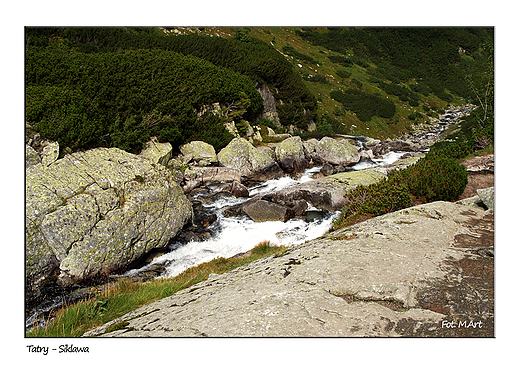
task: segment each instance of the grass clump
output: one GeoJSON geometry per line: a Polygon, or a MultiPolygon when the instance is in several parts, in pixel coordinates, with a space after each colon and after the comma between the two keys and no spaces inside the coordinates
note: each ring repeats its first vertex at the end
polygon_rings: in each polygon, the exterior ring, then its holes
{"type": "Polygon", "coordinates": [[[89,330],[104,324],[142,306],[157,300],[173,295],[174,293],[192,286],[207,279],[211,273],[221,274],[269,255],[283,252],[288,248],[281,246],[272,246],[268,240],[260,243],[245,255],[240,255],[227,259],[219,257],[210,261],[188,269],[174,278],[152,280],[145,283],[124,279],[120,280],[114,285],[94,297],[63,308],[58,311],[54,319],[49,321],[44,328],[35,328],[25,335],[29,337],[79,337],[89,330]]]}

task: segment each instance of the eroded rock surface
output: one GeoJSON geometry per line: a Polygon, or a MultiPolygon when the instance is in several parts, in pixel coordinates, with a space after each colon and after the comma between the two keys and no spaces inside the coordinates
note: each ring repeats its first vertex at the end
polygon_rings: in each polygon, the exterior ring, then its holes
{"type": "Polygon", "coordinates": [[[482,209],[444,202],[436,202],[409,208],[372,219],[291,248],[281,255],[270,256],[203,282],[134,311],[89,332],[84,336],[145,337],[204,336],[217,337],[277,336],[281,337],[340,336],[352,337],[365,336],[450,337],[455,336],[492,337],[494,333],[493,270],[493,216],[482,209]]]}

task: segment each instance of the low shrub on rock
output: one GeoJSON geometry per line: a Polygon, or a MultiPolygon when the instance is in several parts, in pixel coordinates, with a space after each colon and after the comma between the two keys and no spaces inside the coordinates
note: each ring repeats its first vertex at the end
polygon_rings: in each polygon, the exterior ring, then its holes
{"type": "Polygon", "coordinates": [[[340,216],[334,223],[333,229],[344,227],[354,223],[358,220],[364,218],[368,218],[403,209],[411,206],[411,200],[409,190],[406,185],[401,183],[396,179],[391,179],[387,180],[383,180],[377,183],[366,186],[361,185],[350,191],[345,196],[348,202],[344,208],[340,216]]]}
{"type": "Polygon", "coordinates": [[[460,146],[453,150],[442,153],[432,152],[407,169],[393,171],[389,174],[387,179],[367,186],[359,186],[345,194],[347,202],[340,216],[334,223],[332,229],[338,229],[355,223],[361,220],[403,209],[412,205],[411,196],[431,202],[439,200],[454,201],[464,192],[468,179],[466,168],[453,158],[447,156],[451,153],[456,155],[460,146]]]}
{"type": "Polygon", "coordinates": [[[458,198],[464,191],[468,181],[468,175],[465,167],[460,164],[454,159],[441,154],[429,154],[410,168],[400,171],[391,173],[388,179],[398,179],[408,186],[410,193],[417,197],[423,198],[428,202],[440,200],[448,201],[452,201],[458,198]]]}

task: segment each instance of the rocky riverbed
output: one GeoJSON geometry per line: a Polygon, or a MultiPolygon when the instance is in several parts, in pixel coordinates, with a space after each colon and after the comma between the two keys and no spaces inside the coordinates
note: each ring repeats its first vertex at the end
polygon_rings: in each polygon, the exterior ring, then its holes
{"type": "MultiPolygon", "coordinates": [[[[59,145],[30,137],[26,148],[28,225],[27,241],[29,308],[43,300],[43,307],[53,308],[60,303],[58,299],[75,287],[81,289],[67,295],[68,300],[85,296],[85,281],[92,283],[125,269],[152,262],[154,256],[177,249],[189,242],[201,242],[209,239],[218,231],[219,213],[228,217],[241,216],[251,221],[286,222],[295,218],[304,223],[332,219],[330,214],[341,208],[344,192],[360,184],[368,184],[382,178],[393,168],[403,168],[414,161],[450,123],[455,123],[455,118],[444,118],[412,138],[393,141],[379,141],[361,137],[339,135],[309,140],[287,136],[280,142],[256,148],[246,139],[237,138],[217,155],[212,146],[196,141],[182,147],[179,155],[173,157],[171,146],[151,141],[138,157],[115,149],[99,149],[58,157],[59,145]],[[269,192],[264,190],[267,183],[284,179],[292,180],[287,188],[269,192]],[[230,199],[235,202],[224,212],[217,213],[212,205],[216,199],[230,199]],[[115,235],[119,238],[111,243],[117,245],[107,252],[102,240],[115,235]],[[168,222],[172,213],[178,219],[173,226],[168,222]],[[390,164],[382,157],[390,155],[395,163],[390,164]],[[394,161],[407,152],[408,158],[394,161]],[[69,286],[65,287],[56,282],[55,278],[69,286]],[[74,222],[83,222],[77,230],[74,222]],[[65,219],[69,224],[57,224],[65,219]],[[189,197],[189,210],[185,196],[189,197]]],[[[144,277],[150,278],[162,274],[164,266],[153,266],[144,277]]],[[[297,231],[288,229],[287,235],[298,236],[297,231]]],[[[303,235],[301,242],[313,237],[303,235]]],[[[34,313],[27,316],[34,319],[34,313]]]]}

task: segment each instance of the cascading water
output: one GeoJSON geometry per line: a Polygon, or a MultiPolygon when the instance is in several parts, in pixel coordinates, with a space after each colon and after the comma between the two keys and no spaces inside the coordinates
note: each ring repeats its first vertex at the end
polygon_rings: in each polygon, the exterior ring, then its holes
{"type": "MultiPolygon", "coordinates": [[[[124,276],[132,276],[150,267],[161,265],[165,265],[165,272],[159,277],[173,277],[189,268],[218,257],[228,258],[243,252],[247,252],[261,242],[268,241],[273,245],[283,245],[288,246],[302,243],[320,236],[327,232],[331,225],[332,221],[340,213],[323,213],[319,212],[309,205],[308,211],[316,210],[316,215],[322,219],[307,220],[299,219],[292,219],[286,222],[272,221],[257,223],[247,217],[225,217],[223,213],[226,208],[245,202],[247,199],[226,196],[208,204],[203,204],[208,213],[217,215],[217,219],[212,229],[214,233],[211,238],[201,242],[191,241],[186,244],[174,243],[171,247],[171,251],[155,259],[149,264],[141,268],[128,271],[124,276]]],[[[264,182],[250,188],[250,197],[280,190],[284,188],[312,180],[311,176],[319,171],[322,167],[313,167],[306,170],[299,179],[294,179],[288,176],[264,182]]]]}
{"type": "MultiPolygon", "coordinates": [[[[257,223],[247,217],[225,217],[223,213],[226,208],[245,202],[247,198],[237,198],[230,196],[221,197],[210,203],[202,204],[209,214],[216,214],[217,218],[212,228],[212,237],[203,241],[191,241],[185,244],[177,242],[170,247],[171,251],[155,259],[147,265],[141,268],[128,271],[124,276],[133,276],[150,267],[165,266],[165,271],[158,277],[174,277],[189,268],[219,257],[228,258],[241,253],[246,252],[261,242],[268,241],[273,245],[282,245],[286,246],[297,245],[325,234],[331,226],[333,220],[339,216],[340,212],[329,213],[321,212],[309,205],[308,212],[315,212],[315,220],[307,220],[295,218],[284,222],[278,221],[257,223]]],[[[306,170],[298,180],[286,175],[278,179],[266,181],[249,188],[250,198],[259,195],[278,191],[287,187],[312,180],[312,175],[321,171],[321,166],[316,166],[306,170]]],[[[361,170],[378,166],[391,164],[399,159],[405,152],[392,152],[382,155],[382,158],[368,161],[363,161],[353,166],[351,170],[361,170]]]]}

